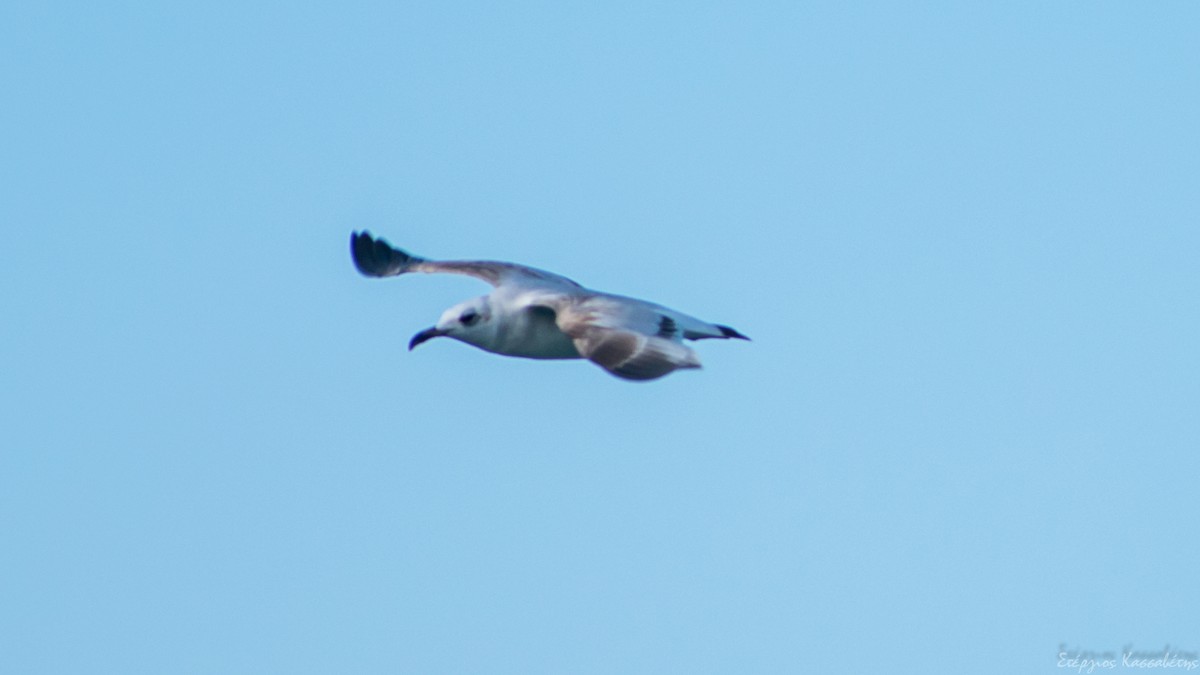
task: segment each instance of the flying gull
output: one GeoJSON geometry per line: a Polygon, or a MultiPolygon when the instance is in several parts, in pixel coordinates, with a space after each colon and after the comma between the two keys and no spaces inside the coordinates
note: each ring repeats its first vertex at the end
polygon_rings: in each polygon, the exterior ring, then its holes
{"type": "Polygon", "coordinates": [[[680,369],[701,367],[697,354],[683,340],[748,338],[728,326],[707,323],[686,314],[650,302],[590,290],[560,275],[512,263],[488,261],[435,261],[412,255],[365,231],[351,234],[351,253],[357,269],[367,277],[387,277],[410,273],[453,273],[479,278],[495,287],[490,294],[467,300],[445,311],[436,325],[418,333],[409,342],[409,350],[434,337],[449,337],[500,355],[540,359],[588,359],[617,377],[632,380],[653,380],[680,369]]]}

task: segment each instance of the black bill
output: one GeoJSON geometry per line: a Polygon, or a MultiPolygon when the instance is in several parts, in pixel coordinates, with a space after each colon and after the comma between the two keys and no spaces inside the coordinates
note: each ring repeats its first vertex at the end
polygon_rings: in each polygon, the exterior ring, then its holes
{"type": "Polygon", "coordinates": [[[439,336],[445,335],[446,333],[434,327],[421,331],[412,337],[409,344],[409,349],[410,351],[422,343],[439,336]]]}

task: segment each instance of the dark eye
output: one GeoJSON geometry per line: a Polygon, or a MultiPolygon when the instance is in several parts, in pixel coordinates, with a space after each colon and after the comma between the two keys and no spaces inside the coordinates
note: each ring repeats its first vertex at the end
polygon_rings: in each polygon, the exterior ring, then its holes
{"type": "Polygon", "coordinates": [[[460,315],[460,323],[465,326],[471,326],[479,320],[479,314],[473,310],[467,310],[460,315]]]}

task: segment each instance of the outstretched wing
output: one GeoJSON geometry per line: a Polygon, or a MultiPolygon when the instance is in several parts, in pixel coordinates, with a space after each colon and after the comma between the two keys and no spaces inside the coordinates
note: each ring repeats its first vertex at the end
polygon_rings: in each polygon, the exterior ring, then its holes
{"type": "Polygon", "coordinates": [[[576,347],[584,357],[616,376],[631,380],[653,380],[679,369],[702,367],[694,350],[679,343],[663,338],[648,336],[636,332],[592,326],[567,333],[573,337],[576,347]]]}
{"type": "Polygon", "coordinates": [[[363,275],[371,277],[387,277],[410,273],[450,273],[466,275],[480,279],[494,286],[510,283],[531,283],[541,285],[559,285],[574,288],[581,288],[576,282],[556,274],[512,263],[489,261],[435,261],[412,255],[403,250],[395,248],[382,238],[375,238],[367,231],[351,233],[351,252],[356,267],[363,275]]]}
{"type": "Polygon", "coordinates": [[[631,380],[649,380],[658,378],[680,369],[702,367],[695,351],[681,344],[677,323],[670,316],[647,313],[644,307],[632,306],[601,294],[585,297],[565,298],[554,306],[558,328],[571,338],[581,355],[616,376],[631,380]]]}

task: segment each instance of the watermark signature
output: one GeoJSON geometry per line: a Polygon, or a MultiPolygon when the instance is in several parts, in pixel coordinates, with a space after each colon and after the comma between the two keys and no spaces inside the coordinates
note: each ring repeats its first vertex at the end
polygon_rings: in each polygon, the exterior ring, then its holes
{"type": "Polygon", "coordinates": [[[1083,674],[1116,669],[1178,669],[1185,672],[1200,669],[1200,652],[1175,648],[1168,644],[1160,650],[1135,649],[1133,645],[1126,645],[1119,651],[1099,651],[1069,648],[1064,644],[1060,644],[1057,654],[1057,666],[1083,674]]]}

